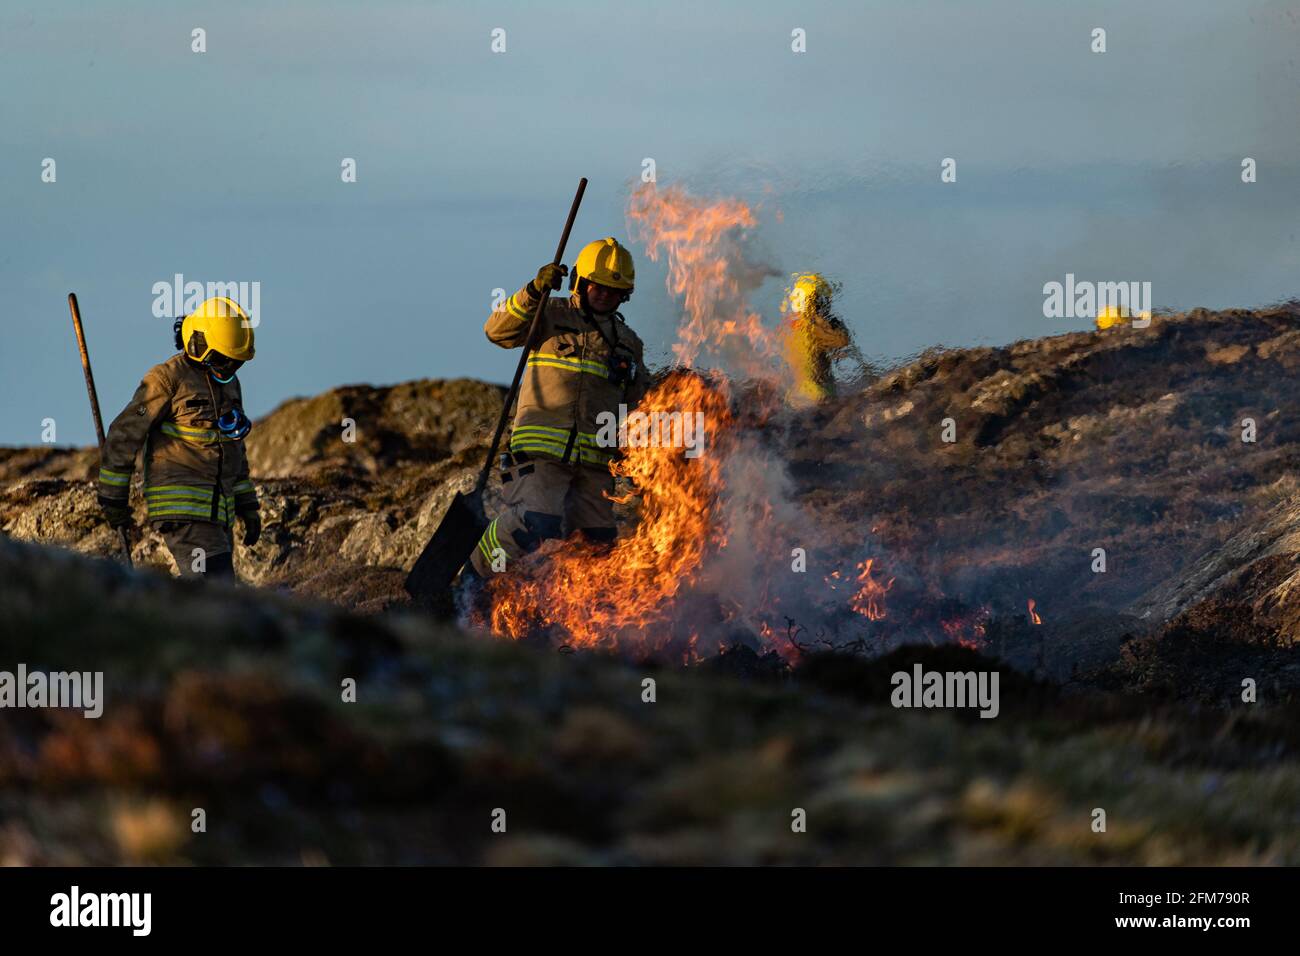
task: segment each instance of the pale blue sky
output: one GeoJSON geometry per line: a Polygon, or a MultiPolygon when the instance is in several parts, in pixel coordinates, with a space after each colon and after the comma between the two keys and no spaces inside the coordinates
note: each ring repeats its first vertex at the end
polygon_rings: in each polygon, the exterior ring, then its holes
{"type": "MultiPolygon", "coordinates": [[[[120,409],[144,369],[170,354],[170,322],[152,317],[152,283],[172,277],[262,282],[259,358],[241,374],[251,413],[339,384],[467,375],[505,382],[515,363],[480,332],[494,287],[517,288],[550,256],[578,176],[592,180],[573,243],[626,231],[622,206],[644,156],[655,157],[661,182],[762,203],[754,251],[782,272],[820,268],[844,284],[840,310],[869,354],[898,359],[931,344],[995,344],[1082,327],[1084,322],[1043,318],[1041,285],[1065,277],[1151,281],[1157,307],[1249,306],[1300,295],[1300,62],[1300,2],[1149,0],[1138,4],[1048,0],[586,4],[569,3],[85,2],[7,0],[0,10],[0,281],[8,311],[0,360],[0,444],[38,443],[42,418],[56,418],[60,443],[93,440],[64,296],[79,293],[106,417],[120,409]],[[1241,156],[1259,161],[1259,183],[1239,182],[1241,156]],[[958,183],[939,183],[939,160],[957,158],[958,183]],[[1108,53],[1089,52],[1091,27],[1108,29],[1108,53]],[[356,157],[360,182],[340,183],[339,161],[356,157]],[[208,53],[190,53],[190,30],[207,29],[208,53]],[[791,28],[807,30],[808,53],[790,53],[791,28]],[[57,159],[58,183],[40,182],[41,159],[57,159]],[[490,53],[492,28],[507,30],[506,54],[490,53]]],[[[639,259],[639,290],[625,312],[659,358],[670,344],[678,313],[663,291],[663,268],[639,259]]],[[[781,288],[771,281],[756,303],[774,314],[781,288]]]]}

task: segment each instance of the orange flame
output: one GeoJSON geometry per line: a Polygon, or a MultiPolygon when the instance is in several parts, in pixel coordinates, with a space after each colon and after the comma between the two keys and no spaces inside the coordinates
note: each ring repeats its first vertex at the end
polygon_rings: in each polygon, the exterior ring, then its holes
{"type": "Polygon", "coordinates": [[[990,612],[988,607],[984,606],[977,609],[940,622],[940,626],[949,641],[973,650],[980,650],[988,646],[987,628],[990,612]]]}
{"type": "MultiPolygon", "coordinates": [[[[679,447],[629,447],[611,467],[613,474],[633,479],[640,504],[634,529],[605,550],[571,538],[515,563],[510,574],[489,582],[493,601],[489,623],[494,632],[516,638],[539,631],[555,632],[576,647],[612,647],[653,652],[673,646],[687,660],[698,658],[703,640],[696,624],[689,628],[675,617],[679,601],[701,579],[707,556],[726,550],[731,530],[721,514],[719,495],[726,489],[721,469],[733,447],[734,431],[726,379],[704,377],[689,371],[674,371],[653,388],[638,407],[644,413],[704,413],[706,445],[703,455],[687,459],[679,447]]],[[[651,184],[634,193],[628,207],[628,225],[633,237],[643,242],[651,260],[667,259],[669,291],[683,298],[684,310],[673,351],[680,364],[693,367],[706,351],[722,358],[730,373],[755,372],[774,351],[775,340],[747,304],[746,293],[757,282],[747,272],[738,244],[758,220],[743,200],[701,200],[676,187],[659,190],[651,184]]],[[[746,513],[745,542],[751,547],[772,515],[760,505],[746,513]]],[[[715,602],[708,612],[726,620],[747,616],[715,602]]]]}
{"type": "Polygon", "coordinates": [[[1042,624],[1042,619],[1035,610],[1036,604],[1035,600],[1032,598],[1028,598],[1028,610],[1031,622],[1036,625],[1042,624]]]}
{"type": "MultiPolygon", "coordinates": [[[[648,394],[639,407],[649,414],[657,411],[704,412],[707,442],[704,452],[696,458],[686,458],[683,449],[668,447],[628,447],[623,458],[610,465],[614,475],[633,479],[639,496],[639,518],[633,531],[605,550],[571,538],[555,549],[519,560],[509,574],[489,582],[494,599],[490,623],[493,631],[516,639],[538,630],[557,628],[572,645],[582,647],[639,647],[647,652],[662,649],[671,641],[670,625],[674,601],[696,580],[707,553],[725,546],[714,530],[731,413],[723,394],[703,377],[685,370],[671,373],[648,394]]],[[[696,640],[687,642],[693,652],[696,640]]]]}
{"type": "MultiPolygon", "coordinates": [[[[794,654],[788,626],[773,628],[767,619],[780,620],[778,597],[765,579],[752,579],[751,569],[762,561],[773,567],[789,541],[777,526],[792,521],[787,511],[780,515],[758,479],[772,470],[733,418],[729,378],[692,372],[707,362],[738,378],[771,379],[786,372],[780,328],[767,329],[747,297],[771,271],[746,261],[741,244],[758,219],[749,205],[738,199],[700,199],[677,187],[644,186],[632,195],[627,212],[629,231],[653,261],[667,260],[669,292],[682,298],[683,311],[672,351],[681,368],[665,376],[640,403],[639,411],[704,415],[706,443],[703,455],[687,459],[680,447],[627,447],[610,471],[635,483],[636,522],[614,544],[600,547],[575,538],[547,544],[488,583],[492,604],[486,623],[495,633],[517,639],[543,633],[575,646],[655,654],[690,662],[717,651],[726,637],[745,627],[784,655],[794,654]],[[700,627],[700,613],[719,623],[715,628],[700,627]]],[[[877,581],[872,558],[860,563],[850,608],[873,622],[885,618],[884,598],[894,581],[877,581]]],[[[756,413],[752,403],[745,405],[747,419],[756,413]]],[[[631,505],[633,495],[618,500],[631,505]]]]}
{"type": "Polygon", "coordinates": [[[669,292],[682,297],[685,310],[672,351],[680,364],[696,367],[703,352],[719,359],[730,372],[741,377],[770,375],[781,352],[778,333],[765,327],[758,313],[749,308],[746,294],[766,276],[766,270],[746,266],[737,244],[758,221],[749,205],[738,199],[707,200],[691,196],[677,185],[658,190],[652,183],[632,194],[627,214],[630,236],[644,243],[650,261],[667,258],[669,292]]]}
{"type": "Polygon", "coordinates": [[[850,601],[851,609],[872,621],[885,619],[884,597],[894,583],[894,578],[883,584],[872,578],[872,568],[875,558],[869,558],[857,565],[859,573],[857,580],[859,588],[850,601]]]}

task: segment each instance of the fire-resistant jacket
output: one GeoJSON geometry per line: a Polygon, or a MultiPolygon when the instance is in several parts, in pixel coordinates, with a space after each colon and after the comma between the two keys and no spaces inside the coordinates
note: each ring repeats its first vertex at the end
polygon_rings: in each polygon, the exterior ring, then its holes
{"type": "Polygon", "coordinates": [[[103,448],[99,476],[99,495],[126,504],[136,455],[144,447],[144,491],[150,520],[208,521],[229,527],[236,514],[258,509],[257,495],[251,481],[243,441],[226,437],[217,429],[217,420],[236,406],[242,410],[242,392],[237,377],[224,384],[214,381],[207,370],[179,353],[147,371],[129,404],[111,423],[103,448]]]}
{"type": "Polygon", "coordinates": [[[818,401],[834,395],[834,380],[830,370],[834,352],[851,344],[850,334],[842,322],[813,313],[799,316],[791,320],[786,330],[786,355],[795,377],[794,391],[802,397],[818,401]]]}
{"type": "MultiPolygon", "coordinates": [[[[510,450],[604,469],[618,452],[617,447],[603,447],[597,442],[598,415],[605,411],[617,417],[621,403],[631,410],[643,397],[649,384],[643,358],[643,343],[618,313],[602,316],[584,314],[576,294],[567,298],[550,297],[539,323],[539,329],[522,380],[510,442],[510,450]],[[622,358],[635,362],[634,373],[625,386],[611,380],[611,370],[622,358]]],[[[539,297],[529,282],[492,313],[485,324],[487,338],[504,349],[523,346],[539,297]]]]}

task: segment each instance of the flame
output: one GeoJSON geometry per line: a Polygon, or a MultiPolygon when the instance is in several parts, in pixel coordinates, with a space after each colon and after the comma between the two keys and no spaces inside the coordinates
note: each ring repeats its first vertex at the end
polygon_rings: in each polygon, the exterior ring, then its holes
{"type": "MultiPolygon", "coordinates": [[[[557,628],[574,647],[638,647],[646,652],[662,650],[675,640],[672,631],[674,602],[696,582],[706,555],[726,547],[726,539],[715,532],[722,483],[721,472],[732,417],[726,398],[713,382],[696,373],[676,370],[651,390],[638,408],[649,413],[659,411],[704,412],[708,444],[703,454],[688,459],[680,447],[627,447],[624,457],[610,465],[613,474],[633,480],[639,500],[639,518],[633,530],[605,549],[571,538],[555,548],[517,561],[509,574],[488,582],[494,599],[489,621],[493,632],[517,639],[535,631],[557,628]]],[[[687,656],[693,657],[698,645],[698,632],[681,635],[687,656]]]]}
{"type": "Polygon", "coordinates": [[[940,626],[949,641],[973,650],[982,650],[988,646],[987,625],[991,613],[987,606],[983,606],[972,612],[967,612],[940,622],[940,626]]]}
{"type": "MultiPolygon", "coordinates": [[[[600,546],[576,537],[547,543],[537,552],[513,562],[509,572],[487,582],[491,603],[485,619],[470,619],[509,639],[543,635],[573,648],[602,648],[692,663],[717,652],[743,633],[788,659],[798,654],[795,635],[805,628],[782,607],[783,580],[757,570],[778,567],[787,560],[792,540],[809,533],[806,515],[785,500],[770,460],[771,450],[738,424],[732,401],[749,422],[762,418],[762,396],[733,397],[733,379],[772,381],[790,372],[784,357],[781,325],[769,329],[748,302],[748,294],[775,271],[746,261],[742,243],[758,222],[754,209],[739,199],[701,199],[677,187],[657,188],[651,183],[632,194],[627,213],[629,231],[652,261],[666,260],[668,289],[683,306],[672,354],[679,366],[661,378],[639,405],[638,411],[704,415],[706,442],[703,454],[688,459],[680,447],[631,446],[610,467],[615,477],[631,479],[635,491],[615,500],[635,508],[636,520],[613,544],[600,546]]],[[[859,561],[855,581],[835,570],[827,580],[831,590],[851,591],[847,609],[873,623],[886,617],[885,599],[896,579],[881,580],[878,558],[859,561]]],[[[842,595],[837,595],[836,611],[847,614],[842,595]]]]}
{"type": "Polygon", "coordinates": [[[752,207],[738,199],[708,200],[692,196],[676,185],[660,190],[649,183],[632,194],[627,215],[630,237],[643,243],[650,261],[667,260],[669,292],[683,298],[684,312],[672,350],[677,361],[684,366],[697,366],[703,354],[716,358],[732,373],[741,377],[770,376],[778,364],[780,353],[779,333],[764,326],[760,315],[749,307],[746,294],[771,271],[747,265],[738,245],[758,222],[752,207]]]}
{"type": "Polygon", "coordinates": [[[872,621],[883,620],[886,616],[883,600],[885,595],[893,585],[895,579],[891,578],[883,585],[872,577],[872,568],[875,558],[869,558],[857,565],[859,572],[857,579],[859,588],[850,601],[850,607],[857,613],[872,621]]]}
{"type": "Polygon", "coordinates": [[[1036,625],[1042,624],[1042,619],[1035,610],[1036,604],[1035,600],[1032,598],[1028,598],[1028,611],[1031,622],[1036,625]]]}
{"type": "MultiPolygon", "coordinates": [[[[763,276],[745,263],[739,244],[757,221],[754,211],[740,199],[705,200],[690,196],[678,186],[659,190],[651,183],[630,197],[628,227],[653,261],[667,259],[669,291],[682,298],[684,308],[673,353],[680,366],[654,386],[637,409],[646,413],[704,414],[707,447],[700,456],[686,459],[682,448],[628,447],[610,469],[615,475],[632,479],[639,504],[634,528],[604,549],[572,538],[515,562],[509,573],[488,583],[493,603],[486,622],[495,633],[517,639],[538,631],[556,635],[574,647],[604,647],[681,656],[686,662],[718,649],[710,645],[726,629],[685,625],[682,604],[708,570],[708,559],[726,550],[734,533],[745,548],[765,547],[775,539],[763,530],[773,520],[770,502],[742,503],[724,515],[721,499],[726,489],[723,473],[736,438],[727,377],[693,372],[705,356],[717,357],[731,374],[757,374],[778,355],[775,336],[747,304],[747,294],[763,276]]],[[[720,622],[749,625],[766,639],[756,614],[712,594],[706,610],[720,622]]]]}

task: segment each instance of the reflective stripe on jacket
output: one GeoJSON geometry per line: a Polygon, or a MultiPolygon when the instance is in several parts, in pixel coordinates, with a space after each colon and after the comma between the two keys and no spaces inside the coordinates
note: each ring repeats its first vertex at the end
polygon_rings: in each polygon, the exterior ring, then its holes
{"type": "MultiPolygon", "coordinates": [[[[212,489],[199,486],[169,485],[153,485],[144,491],[150,519],[177,518],[211,520],[212,489]]],[[[218,502],[218,523],[230,526],[235,512],[233,496],[221,495],[218,502]]]]}
{"type": "MultiPolygon", "coordinates": [[[[600,427],[597,416],[604,411],[617,416],[621,403],[630,410],[643,398],[648,386],[641,340],[617,314],[606,316],[584,316],[576,296],[549,298],[541,319],[534,349],[529,355],[520,389],[509,448],[604,469],[619,449],[600,447],[596,437],[600,427]],[[611,367],[616,363],[616,352],[631,358],[636,366],[635,375],[626,386],[611,381],[611,367]]],[[[484,329],[489,340],[504,348],[522,347],[539,298],[529,283],[513,295],[489,316],[484,329]]]]}
{"type": "Polygon", "coordinates": [[[523,451],[534,454],[604,467],[617,455],[617,448],[605,448],[601,446],[595,433],[578,432],[571,447],[569,441],[571,431],[565,428],[533,425],[516,425],[512,430],[509,446],[512,452],[523,451]],[[567,448],[569,453],[566,459],[565,452],[567,448]]]}

